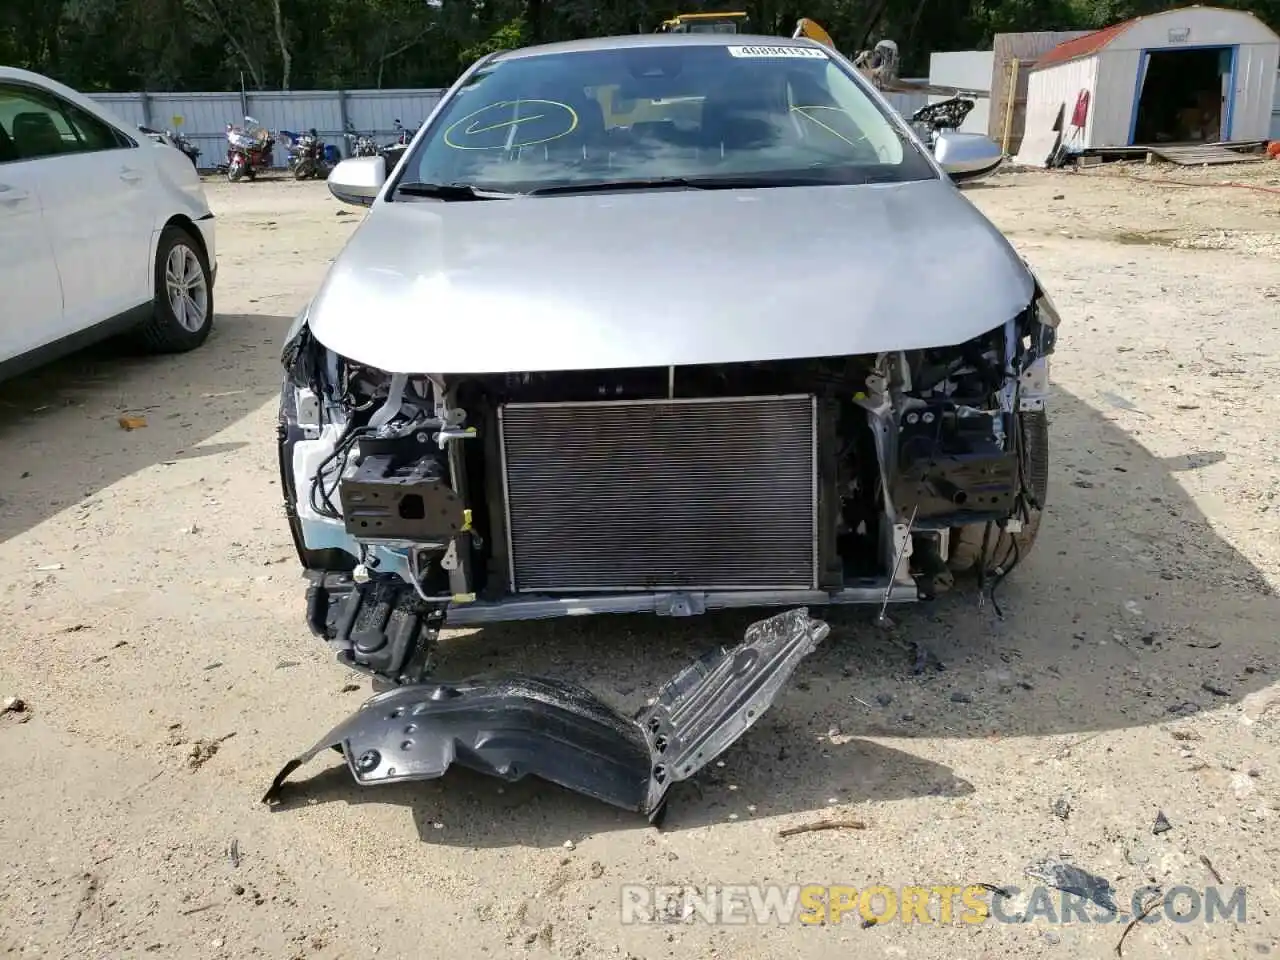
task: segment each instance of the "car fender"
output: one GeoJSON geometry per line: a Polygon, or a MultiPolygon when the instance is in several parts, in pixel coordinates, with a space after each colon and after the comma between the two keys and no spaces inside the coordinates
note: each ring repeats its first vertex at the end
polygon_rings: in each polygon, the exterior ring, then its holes
{"type": "Polygon", "coordinates": [[[216,272],[216,246],[213,215],[199,175],[186,155],[175,147],[149,140],[141,145],[140,150],[150,150],[146,160],[154,171],[154,204],[153,225],[150,249],[152,263],[154,263],[161,234],[167,225],[176,218],[190,221],[205,246],[211,272],[216,272]]]}

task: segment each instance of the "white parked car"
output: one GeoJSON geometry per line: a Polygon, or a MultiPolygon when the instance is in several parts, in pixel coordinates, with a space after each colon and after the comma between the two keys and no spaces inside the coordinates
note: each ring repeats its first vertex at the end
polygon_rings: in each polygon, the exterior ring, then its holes
{"type": "Polygon", "coordinates": [[[8,376],[116,333],[130,333],[144,348],[157,352],[184,352],[202,344],[211,330],[216,267],[214,218],[197,174],[184,153],[144,135],[86,97],[53,80],[31,72],[0,66],[0,377],[8,376]]]}

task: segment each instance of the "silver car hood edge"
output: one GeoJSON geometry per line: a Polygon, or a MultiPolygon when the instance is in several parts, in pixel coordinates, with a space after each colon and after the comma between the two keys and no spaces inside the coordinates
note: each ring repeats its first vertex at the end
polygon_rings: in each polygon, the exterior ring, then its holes
{"type": "Polygon", "coordinates": [[[1005,238],[950,182],[933,180],[888,185],[627,193],[455,202],[377,202],[336,260],[310,307],[308,323],[316,339],[345,358],[390,372],[494,373],[750,362],[938,347],[961,343],[1007,321],[1028,305],[1034,295],[1034,278],[1005,238]]]}

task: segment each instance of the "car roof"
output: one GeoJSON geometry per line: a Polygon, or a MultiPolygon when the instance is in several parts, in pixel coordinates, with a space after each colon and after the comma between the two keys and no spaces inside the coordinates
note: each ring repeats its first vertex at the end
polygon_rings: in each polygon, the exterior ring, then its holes
{"type": "Polygon", "coordinates": [[[20,68],[0,65],[0,80],[6,80],[19,81],[48,88],[60,93],[70,89],[59,83],[48,76],[20,68]]]}
{"type": "Polygon", "coordinates": [[[564,53],[643,48],[686,46],[710,46],[717,47],[736,46],[817,47],[824,50],[829,49],[807,38],[789,38],[762,35],[701,33],[683,34],[662,34],[658,33],[599,37],[535,45],[499,53],[494,60],[510,60],[564,53]]]}

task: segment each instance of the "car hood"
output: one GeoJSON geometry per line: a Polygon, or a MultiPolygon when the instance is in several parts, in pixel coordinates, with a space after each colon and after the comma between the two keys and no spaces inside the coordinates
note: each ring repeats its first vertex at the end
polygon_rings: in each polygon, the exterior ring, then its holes
{"type": "Polygon", "coordinates": [[[1008,242],[949,181],[935,180],[899,184],[597,194],[485,201],[377,203],[345,247],[309,308],[309,326],[317,340],[348,358],[392,373],[487,373],[728,363],[868,353],[959,344],[1005,322],[1031,302],[1035,280],[1008,242]]]}

